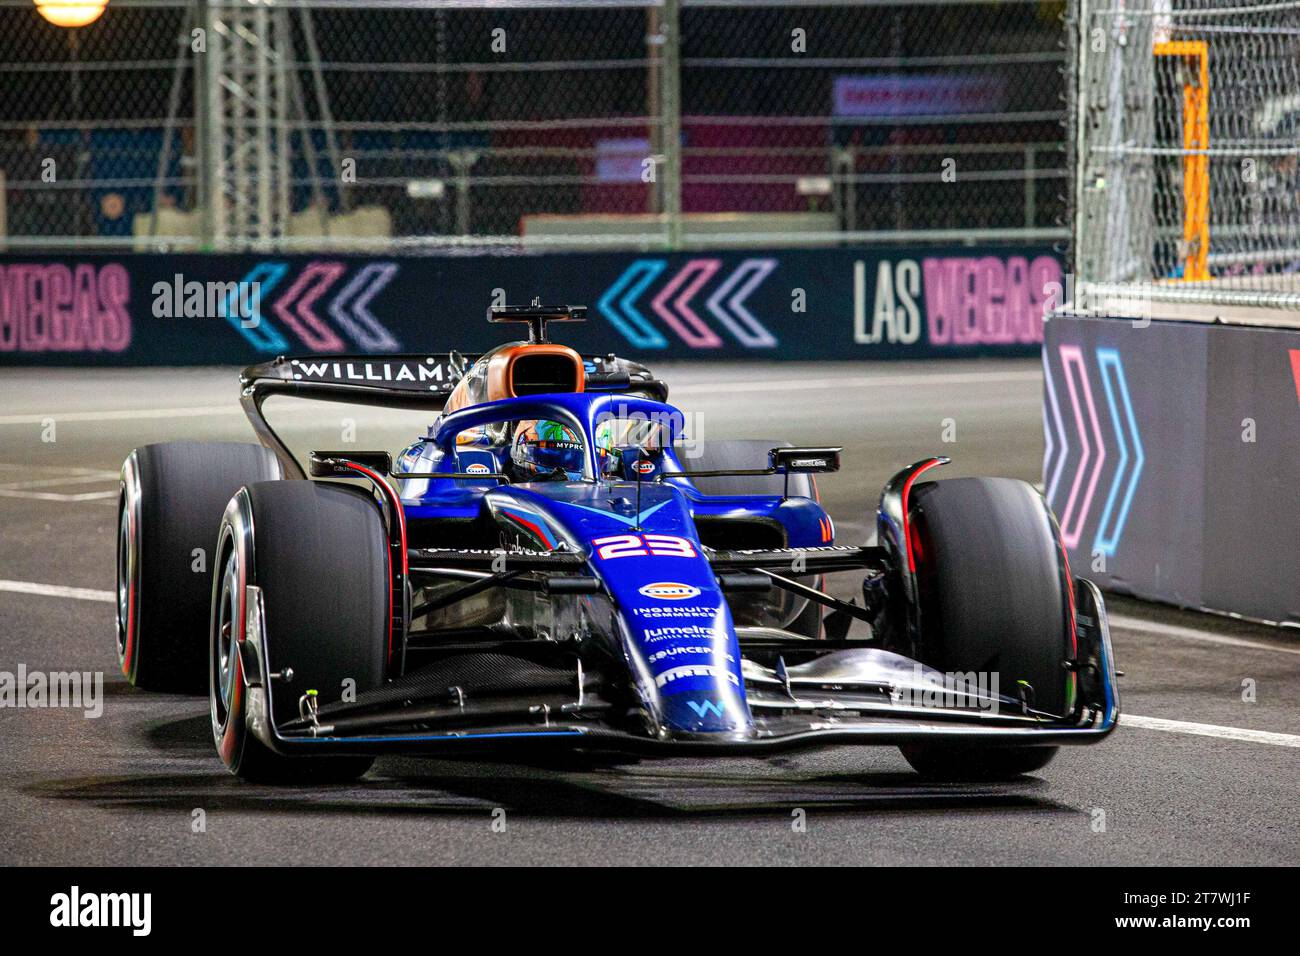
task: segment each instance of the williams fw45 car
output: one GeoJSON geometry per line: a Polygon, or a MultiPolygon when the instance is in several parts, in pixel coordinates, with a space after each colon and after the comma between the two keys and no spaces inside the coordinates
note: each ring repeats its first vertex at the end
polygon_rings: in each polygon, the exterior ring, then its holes
{"type": "Polygon", "coordinates": [[[944,457],[903,467],[880,492],[875,545],[840,544],[813,477],[839,468],[839,448],[734,441],[683,444],[684,417],[645,366],[613,356],[587,357],[547,339],[548,323],[580,319],[584,309],[535,305],[492,310],[491,322],[526,322],[530,336],[471,359],[458,354],[280,359],[244,370],[241,399],[262,444],[170,443],[138,447],[123,465],[120,508],[117,646],[123,672],[139,688],[208,692],[215,749],[229,770],[249,780],[342,780],[362,775],[378,753],[457,753],[547,748],[642,755],[756,755],[815,745],[895,744],[923,775],[956,779],[1000,779],[1042,768],[1061,745],[1099,742],[1117,725],[1119,706],[1105,611],[1096,587],[1071,576],[1053,515],[1031,485],[998,477],[921,481],[944,457]],[[426,433],[400,452],[315,449],[301,462],[267,423],[262,405],[276,395],[439,412],[426,433]],[[824,593],[825,574],[860,573],[861,591],[847,602],[824,593]],[[195,571],[195,548],[212,556],[205,574],[195,571]]]}

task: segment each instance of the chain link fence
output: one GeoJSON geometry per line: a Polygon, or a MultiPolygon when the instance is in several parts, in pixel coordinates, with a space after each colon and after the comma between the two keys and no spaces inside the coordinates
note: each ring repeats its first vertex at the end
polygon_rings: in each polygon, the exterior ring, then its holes
{"type": "Polygon", "coordinates": [[[1064,0],[866,0],[813,3],[724,0],[544,0],[507,5],[469,0],[299,0],[254,4],[223,0],[114,0],[91,25],[70,29],[45,22],[29,0],[0,0],[0,171],[5,179],[0,241],[12,249],[64,247],[247,249],[592,246],[689,247],[712,244],[1057,236],[1065,217],[1064,0]]]}
{"type": "Polygon", "coordinates": [[[1140,301],[1300,310],[1300,2],[1253,2],[1249,0],[1072,0],[1069,21],[1072,48],[1074,267],[1082,296],[1140,301]]]}

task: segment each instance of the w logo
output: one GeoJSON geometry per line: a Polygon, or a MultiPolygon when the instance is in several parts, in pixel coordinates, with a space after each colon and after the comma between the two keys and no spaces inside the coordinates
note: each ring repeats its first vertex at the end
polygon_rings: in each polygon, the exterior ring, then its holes
{"type": "Polygon", "coordinates": [[[702,701],[690,700],[687,704],[698,717],[703,718],[711,715],[718,718],[722,717],[724,713],[722,706],[713,700],[706,700],[702,701]]]}

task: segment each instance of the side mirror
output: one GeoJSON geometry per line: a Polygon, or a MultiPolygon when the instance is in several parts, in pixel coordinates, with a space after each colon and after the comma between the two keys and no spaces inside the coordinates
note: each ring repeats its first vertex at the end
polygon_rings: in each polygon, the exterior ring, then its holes
{"type": "Polygon", "coordinates": [[[311,451],[309,458],[309,472],[312,477],[356,477],[356,472],[341,463],[345,461],[355,463],[371,470],[382,476],[390,474],[392,470],[391,455],[386,451],[311,451]]]}
{"type": "Polygon", "coordinates": [[[770,467],[779,472],[790,473],[817,473],[834,472],[839,470],[842,447],[806,447],[802,448],[773,448],[769,453],[770,467]]]}

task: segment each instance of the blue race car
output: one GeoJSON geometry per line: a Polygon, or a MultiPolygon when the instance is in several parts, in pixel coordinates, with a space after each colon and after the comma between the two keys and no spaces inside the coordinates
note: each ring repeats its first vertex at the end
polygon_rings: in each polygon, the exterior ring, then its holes
{"type": "Polygon", "coordinates": [[[1064,744],[1098,742],[1115,727],[1120,709],[1105,612],[1096,587],[1071,576],[1054,517],[1031,485],[1000,478],[918,479],[945,458],[931,458],[901,469],[880,494],[875,545],[840,544],[816,493],[815,474],[839,469],[840,448],[748,442],[688,443],[683,412],[666,403],[667,387],[640,364],[613,356],[587,357],[547,339],[548,323],[581,319],[582,307],[533,305],[492,309],[490,321],[527,323],[530,336],[471,360],[459,354],[279,359],[244,370],[242,400],[262,444],[166,443],[136,448],[122,467],[118,561],[118,655],[127,678],[141,688],[208,692],[215,747],[228,769],[249,780],[342,780],[363,775],[378,753],[455,753],[550,748],[649,755],[765,754],[803,746],[897,744],[917,771],[932,777],[991,780],[1037,770],[1064,744]],[[317,449],[303,466],[267,422],[262,405],[272,395],[439,411],[427,433],[401,452],[317,449]],[[847,602],[824,592],[824,576],[842,572],[861,575],[860,595],[847,602]]]}

